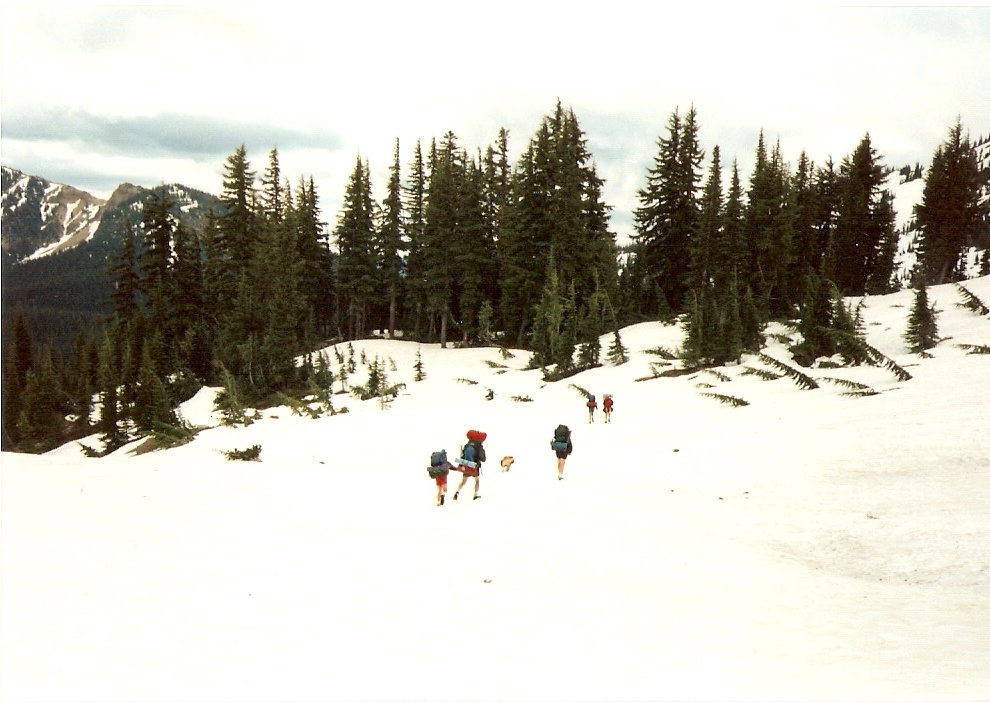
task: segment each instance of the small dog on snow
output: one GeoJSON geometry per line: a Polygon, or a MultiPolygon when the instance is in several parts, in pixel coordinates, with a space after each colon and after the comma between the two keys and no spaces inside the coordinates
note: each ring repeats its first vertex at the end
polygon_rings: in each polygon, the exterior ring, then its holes
{"type": "Polygon", "coordinates": [[[502,468],[502,472],[509,472],[511,467],[514,462],[514,458],[511,456],[506,456],[501,459],[500,464],[502,468]]]}

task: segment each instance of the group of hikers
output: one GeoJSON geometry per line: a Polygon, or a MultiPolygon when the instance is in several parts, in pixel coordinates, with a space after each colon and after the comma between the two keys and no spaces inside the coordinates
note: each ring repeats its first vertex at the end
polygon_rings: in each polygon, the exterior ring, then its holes
{"type": "MultiPolygon", "coordinates": [[[[466,432],[467,442],[453,463],[449,460],[445,449],[433,452],[428,470],[429,476],[434,479],[437,487],[436,500],[437,506],[444,505],[447,491],[448,477],[451,471],[460,472],[462,477],[453,495],[453,500],[457,500],[460,492],[465,486],[469,478],[474,477],[473,500],[479,499],[481,465],[487,459],[483,443],[488,435],[484,432],[472,429],[466,432]]],[[[570,428],[563,424],[559,424],[550,443],[555,455],[558,480],[563,480],[565,462],[573,451],[573,443],[570,428]]],[[[603,399],[602,408],[606,423],[610,422],[614,402],[611,394],[606,394],[603,399]]],[[[593,423],[597,404],[595,395],[587,394],[586,403],[589,414],[589,423],[593,423]]],[[[510,455],[502,459],[502,471],[507,471],[514,460],[510,455]]]]}
{"type": "MultiPolygon", "coordinates": [[[[611,419],[611,415],[614,402],[611,394],[605,394],[603,399],[602,408],[605,419],[604,422],[609,423],[611,419]]],[[[594,414],[598,406],[595,395],[589,393],[586,397],[586,405],[588,409],[588,423],[594,423],[594,414]]]]}

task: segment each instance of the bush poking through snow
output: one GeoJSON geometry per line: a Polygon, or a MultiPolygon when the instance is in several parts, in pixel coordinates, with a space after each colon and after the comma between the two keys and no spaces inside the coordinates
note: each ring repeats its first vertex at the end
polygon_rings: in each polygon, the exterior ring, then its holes
{"type": "Polygon", "coordinates": [[[223,453],[228,460],[255,461],[260,461],[261,446],[256,444],[246,449],[238,449],[227,451],[223,451],[223,453]]]}
{"type": "Polygon", "coordinates": [[[780,371],[802,389],[816,389],[819,387],[816,381],[812,378],[792,367],[764,353],[760,353],[759,357],[761,361],[780,371]]]}
{"type": "Polygon", "coordinates": [[[913,377],[907,371],[891,359],[859,337],[832,329],[830,333],[840,336],[844,343],[855,348],[866,357],[868,363],[871,365],[885,368],[895,375],[899,380],[904,381],[909,380],[913,377]]]}
{"type": "Polygon", "coordinates": [[[736,407],[748,406],[749,402],[743,399],[733,396],[719,393],[703,392],[699,395],[712,398],[717,400],[724,404],[736,407]]]}
{"type": "Polygon", "coordinates": [[[990,314],[990,308],[985,304],[974,294],[964,286],[956,282],[955,286],[964,299],[963,303],[957,303],[958,306],[966,308],[980,315],[985,315],[990,314]]]}
{"type": "Polygon", "coordinates": [[[990,345],[957,344],[957,347],[966,351],[968,355],[979,354],[990,354],[990,345]]]}
{"type": "Polygon", "coordinates": [[[819,380],[831,383],[856,391],[872,390],[868,385],[846,379],[829,377],[821,377],[819,380]]]}
{"type": "Polygon", "coordinates": [[[709,374],[713,376],[722,382],[730,382],[732,378],[720,370],[713,368],[702,368],[701,372],[709,374]]]}
{"type": "Polygon", "coordinates": [[[783,377],[783,374],[776,373],[767,369],[749,366],[746,366],[742,371],[743,374],[748,375],[754,375],[762,380],[769,381],[777,380],[783,377]]]}

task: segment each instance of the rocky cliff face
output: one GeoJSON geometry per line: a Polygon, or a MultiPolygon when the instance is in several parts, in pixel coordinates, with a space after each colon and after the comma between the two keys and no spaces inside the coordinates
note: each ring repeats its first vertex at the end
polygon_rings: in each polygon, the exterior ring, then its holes
{"type": "Polygon", "coordinates": [[[2,232],[0,236],[0,248],[8,260],[18,262],[70,249],[91,238],[95,234],[107,202],[71,186],[51,182],[7,167],[2,167],[2,232]]]}

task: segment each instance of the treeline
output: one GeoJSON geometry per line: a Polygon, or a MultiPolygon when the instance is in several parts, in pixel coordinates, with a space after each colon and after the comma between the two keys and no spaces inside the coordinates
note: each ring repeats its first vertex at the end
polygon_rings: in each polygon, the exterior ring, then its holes
{"type": "MultiPolygon", "coordinates": [[[[241,146],[225,161],[220,202],[199,232],[182,226],[167,195],[155,193],[145,201],[138,231],[126,224],[122,245],[110,264],[111,311],[97,335],[80,332],[70,362],[62,363],[47,346],[36,351],[21,319],[5,354],[3,450],[41,451],[98,430],[107,452],[140,435],[183,426],[174,408],[203,384],[223,385],[227,397],[257,405],[310,393],[334,380],[315,350],[337,341],[362,338],[376,332],[445,345],[499,344],[527,347],[550,380],[600,364],[602,334],[613,333],[609,359],[622,360],[621,326],[642,320],[683,321],[687,331],[682,356],[695,366],[733,361],[762,345],[762,328],[772,319],[798,319],[805,334],[800,358],[835,354],[838,337],[827,330],[845,326],[840,297],[891,291],[897,241],[891,195],[881,187],[888,172],[867,136],[843,162],[815,167],[802,153],[794,169],[760,136],[755,167],[745,189],[735,162],[724,184],[720,149],[715,145],[706,171],[697,113],[673,111],[639,195],[633,242],[624,252],[617,247],[599,177],[575,113],[558,102],[512,165],[505,129],[487,149],[468,152],[450,131],[424,148],[417,142],[404,172],[398,141],[381,202],[374,199],[369,164],[359,156],[347,182],[340,214],[332,230],[323,222],[312,178],[290,187],[273,148],[259,177],[241,146]]],[[[917,209],[923,232],[919,262],[926,281],[943,282],[964,277],[967,240],[985,223],[986,208],[978,205],[980,181],[958,122],[928,168],[924,205],[917,209]],[[943,208],[945,188],[965,196],[943,208]]]]}

